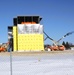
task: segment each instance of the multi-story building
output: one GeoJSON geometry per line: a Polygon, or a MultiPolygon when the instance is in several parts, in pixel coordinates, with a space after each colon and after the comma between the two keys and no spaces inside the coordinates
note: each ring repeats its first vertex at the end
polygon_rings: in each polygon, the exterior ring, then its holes
{"type": "Polygon", "coordinates": [[[13,40],[13,51],[43,51],[44,49],[44,42],[43,29],[43,25],[40,24],[40,22],[42,18],[39,17],[41,16],[16,16],[18,17],[14,18],[13,19],[14,26],[11,27],[10,25],[8,28],[8,32],[9,36],[12,36],[8,38],[10,39],[12,37],[13,38],[12,42],[13,40]]]}

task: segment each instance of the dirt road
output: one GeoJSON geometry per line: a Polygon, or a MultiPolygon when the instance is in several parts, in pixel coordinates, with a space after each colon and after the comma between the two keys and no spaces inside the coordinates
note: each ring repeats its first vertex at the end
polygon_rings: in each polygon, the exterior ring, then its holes
{"type": "MultiPolygon", "coordinates": [[[[50,55],[63,54],[74,54],[74,50],[67,50],[63,51],[47,51],[35,52],[12,52],[12,55],[15,56],[24,56],[37,55],[50,55]]],[[[10,54],[10,52],[0,52],[0,56],[9,56],[10,54]]]]}

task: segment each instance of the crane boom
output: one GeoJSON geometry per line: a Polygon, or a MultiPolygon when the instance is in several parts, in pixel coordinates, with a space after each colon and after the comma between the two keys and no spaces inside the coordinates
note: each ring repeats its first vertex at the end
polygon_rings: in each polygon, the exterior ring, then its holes
{"type": "Polygon", "coordinates": [[[74,31],[70,32],[69,32],[66,34],[61,38],[57,41],[54,40],[50,37],[43,31],[46,36],[48,36],[44,39],[45,41],[48,37],[54,44],[55,45],[59,44],[60,41],[67,36],[68,36],[74,33],[74,31]]]}
{"type": "Polygon", "coordinates": [[[58,45],[56,43],[58,42],[54,40],[50,37],[43,31],[46,36],[48,36],[44,39],[45,41],[48,37],[54,44],[54,45],[58,45]]]}
{"type": "Polygon", "coordinates": [[[70,34],[74,33],[74,31],[70,32],[69,32],[66,34],[61,38],[56,42],[59,42],[60,41],[67,36],[71,35],[70,34]]]}

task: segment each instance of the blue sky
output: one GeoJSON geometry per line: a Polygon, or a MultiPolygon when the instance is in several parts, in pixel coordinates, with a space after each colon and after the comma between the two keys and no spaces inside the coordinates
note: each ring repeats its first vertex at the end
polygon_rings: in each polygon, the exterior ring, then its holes
{"type": "MultiPolygon", "coordinates": [[[[42,17],[43,18],[41,22],[42,25],[43,23],[44,27],[44,31],[51,37],[55,40],[57,40],[62,37],[62,36],[68,32],[73,31],[74,31],[74,0],[0,0],[0,29],[1,27],[0,32],[0,43],[6,42],[8,41],[7,36],[8,38],[7,33],[7,28],[8,26],[12,26],[13,24],[13,18],[20,15],[38,15],[42,17]]],[[[67,42],[66,41],[70,42],[74,44],[74,34],[71,35],[67,37],[62,40],[61,39],[61,43],[63,41],[67,42]]],[[[47,43],[51,44],[52,43],[49,39],[44,42],[47,43]]]]}

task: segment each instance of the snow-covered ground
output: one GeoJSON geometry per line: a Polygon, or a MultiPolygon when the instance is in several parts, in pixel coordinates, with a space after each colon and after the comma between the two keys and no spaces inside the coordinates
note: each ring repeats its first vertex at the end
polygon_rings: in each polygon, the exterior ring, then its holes
{"type": "MultiPolygon", "coordinates": [[[[38,56],[40,55],[34,56],[13,56],[12,59],[12,75],[74,75],[74,54],[58,54],[60,55],[57,54],[55,55],[44,55],[40,56],[42,55],[38,56]]],[[[0,56],[0,75],[11,75],[10,72],[10,60],[9,56],[0,56]]]]}

